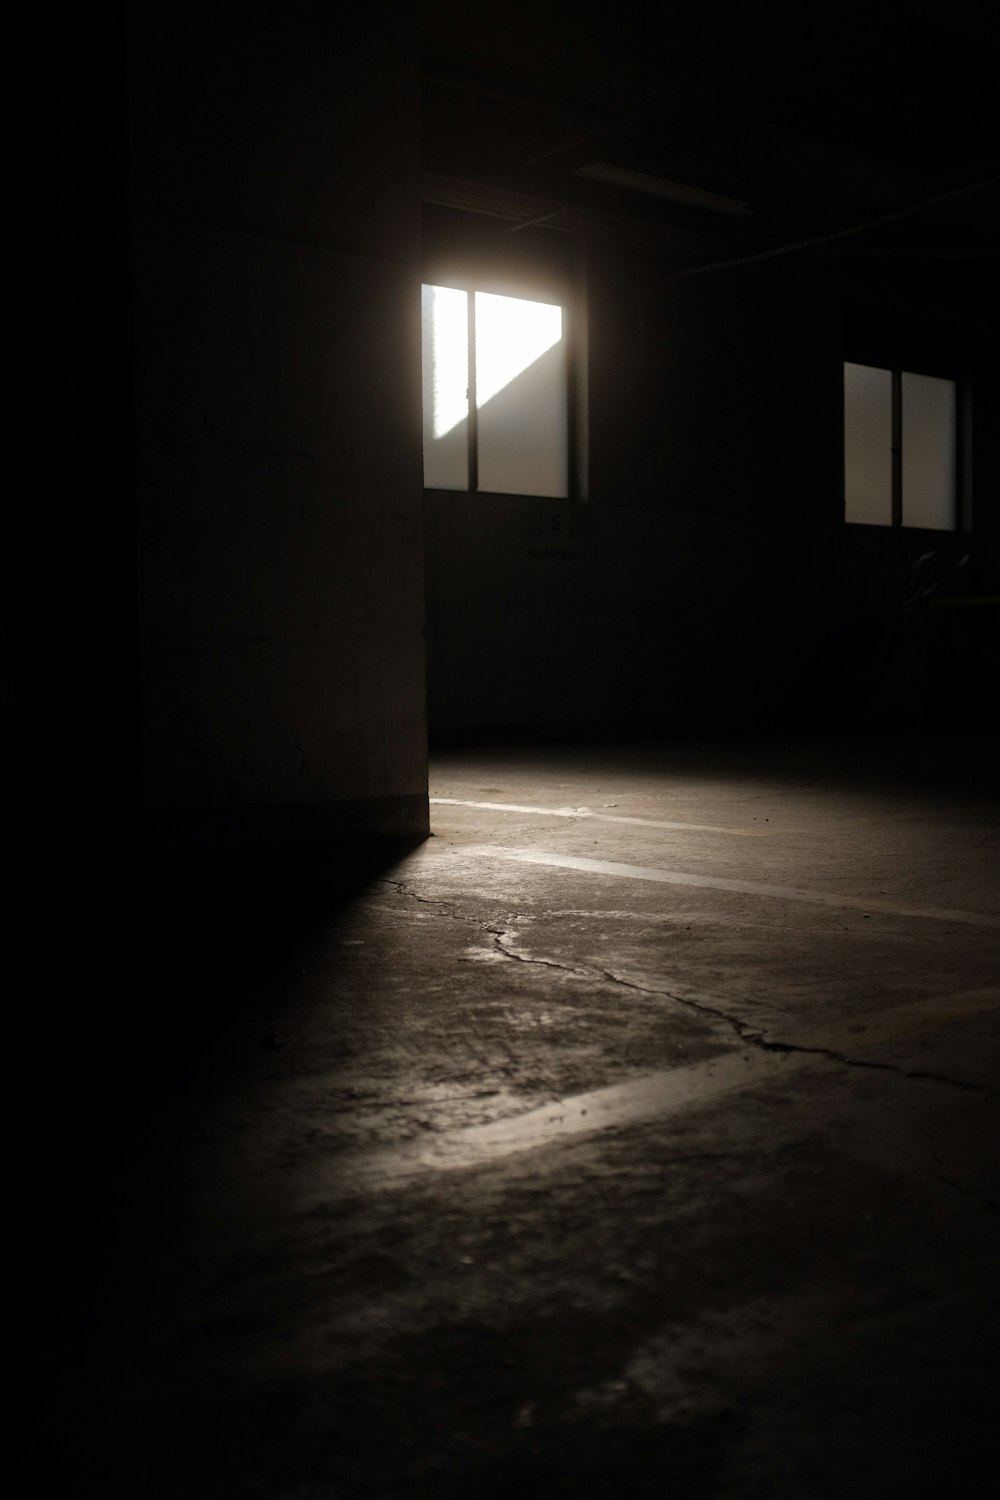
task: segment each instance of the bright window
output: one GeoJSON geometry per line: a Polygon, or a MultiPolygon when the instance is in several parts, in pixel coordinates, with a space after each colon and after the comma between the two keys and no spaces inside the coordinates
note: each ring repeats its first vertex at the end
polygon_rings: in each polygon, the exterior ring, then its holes
{"type": "Polygon", "coordinates": [[[848,363],[844,367],[845,520],[852,523],[946,530],[956,529],[957,495],[957,406],[955,381],[909,372],[848,363]]]}
{"type": "Polygon", "coordinates": [[[568,420],[567,365],[564,310],[560,305],[480,291],[426,285],[422,288],[424,484],[429,488],[565,497],[568,493],[568,420]]]}

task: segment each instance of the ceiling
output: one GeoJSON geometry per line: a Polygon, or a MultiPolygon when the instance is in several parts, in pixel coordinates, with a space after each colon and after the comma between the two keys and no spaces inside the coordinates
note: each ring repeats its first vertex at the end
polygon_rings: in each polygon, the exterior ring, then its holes
{"type": "Polygon", "coordinates": [[[974,306],[993,286],[1000,243],[1000,50],[993,36],[995,7],[981,3],[929,3],[925,0],[821,8],[795,3],[650,3],[646,0],[503,0],[491,7],[427,0],[422,7],[424,200],[489,216],[513,234],[531,224],[626,245],[654,256],[671,279],[719,273],[736,263],[789,258],[922,289],[933,286],[974,306]],[[678,201],[677,187],[711,195],[706,201],[678,201]],[[609,180],[623,170],[654,181],[623,179],[609,180]]]}

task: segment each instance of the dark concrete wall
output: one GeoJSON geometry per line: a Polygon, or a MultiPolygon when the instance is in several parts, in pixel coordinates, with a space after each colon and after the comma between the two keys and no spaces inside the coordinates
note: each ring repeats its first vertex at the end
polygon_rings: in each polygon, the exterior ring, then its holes
{"type": "MultiPolygon", "coordinates": [[[[930,548],[950,564],[971,548],[969,536],[845,526],[843,520],[842,361],[853,356],[854,327],[882,329],[881,357],[890,361],[929,341],[972,378],[980,408],[989,379],[985,359],[948,334],[922,335],[920,316],[884,318],[868,307],[853,310],[854,290],[824,268],[781,263],[670,283],[652,258],[617,249],[590,248],[584,277],[588,334],[588,499],[571,507],[568,545],[545,544],[543,501],[427,492],[429,702],[432,730],[440,734],[481,726],[660,726],[670,729],[825,727],[922,721],[933,715],[937,687],[927,677],[923,623],[903,608],[914,563],[930,548]]],[[[995,506],[994,441],[980,415],[975,475],[977,544],[985,576],[995,572],[988,541],[995,506]]],[[[428,235],[437,264],[442,258],[440,222],[428,235]]]]}
{"type": "Polygon", "coordinates": [[[419,398],[418,55],[410,7],[384,0],[348,11],[306,0],[274,12],[147,2],[132,9],[130,74],[134,269],[134,370],[145,828],[151,849],[297,842],[346,833],[419,833],[427,828],[419,398]]]}

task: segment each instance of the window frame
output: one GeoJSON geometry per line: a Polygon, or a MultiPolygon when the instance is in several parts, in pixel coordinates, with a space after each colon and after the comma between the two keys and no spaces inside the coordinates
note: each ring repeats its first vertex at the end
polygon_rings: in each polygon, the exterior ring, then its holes
{"type": "MultiPolygon", "coordinates": [[[[444,494],[489,496],[496,495],[565,503],[584,499],[580,404],[581,384],[579,365],[581,348],[575,302],[568,287],[543,274],[536,278],[519,274],[458,272],[425,267],[421,280],[421,298],[425,287],[440,287],[468,293],[468,363],[469,403],[467,428],[468,486],[442,489],[424,482],[425,491],[444,494]],[[476,400],[476,329],[475,296],[476,292],[558,306],[562,316],[563,372],[565,392],[566,495],[540,495],[530,492],[481,488],[479,482],[479,415],[476,400]]],[[[421,316],[421,342],[423,338],[423,322],[421,316]]]]}
{"type": "Polygon", "coordinates": [[[888,374],[891,381],[891,429],[890,444],[891,466],[891,510],[888,522],[855,520],[847,518],[847,485],[846,481],[847,431],[846,402],[842,408],[842,457],[844,465],[842,478],[843,524],[875,530],[934,532],[941,534],[961,533],[970,531],[970,411],[971,407],[968,383],[954,368],[936,360],[930,362],[922,359],[888,360],[867,355],[856,355],[842,361],[842,393],[847,366],[856,365],[888,374]],[[903,412],[903,378],[908,375],[948,381],[954,389],[954,438],[953,509],[950,525],[944,528],[911,524],[904,519],[903,467],[904,463],[903,412]]]}

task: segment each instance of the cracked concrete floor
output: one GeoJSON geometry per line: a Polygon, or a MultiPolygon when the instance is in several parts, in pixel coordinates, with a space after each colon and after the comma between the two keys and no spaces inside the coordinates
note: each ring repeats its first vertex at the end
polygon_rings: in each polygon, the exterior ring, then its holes
{"type": "Polygon", "coordinates": [[[440,754],[432,770],[432,838],[392,865],[348,881],[314,860],[301,880],[245,868],[199,895],[201,915],[178,944],[173,918],[152,924],[159,1016],[145,1051],[168,1060],[103,1122],[98,1149],[77,1176],[71,1258],[51,1249],[33,1317],[38,1386],[76,1493],[262,1500],[496,1496],[865,1497],[938,1495],[972,1483],[991,1454],[1000,1311],[997,1288],[1000,1048],[1000,828],[989,745],[888,739],[839,744],[510,749],[440,754]]]}

